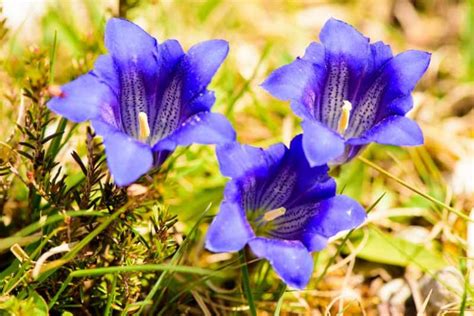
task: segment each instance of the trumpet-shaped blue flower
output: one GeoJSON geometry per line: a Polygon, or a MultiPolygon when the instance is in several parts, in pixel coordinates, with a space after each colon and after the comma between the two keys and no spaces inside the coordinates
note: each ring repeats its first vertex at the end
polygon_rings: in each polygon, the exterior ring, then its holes
{"type": "Polygon", "coordinates": [[[217,155],[222,174],[232,178],[226,186],[219,212],[210,226],[206,239],[206,248],[214,252],[229,252],[238,251],[248,244],[253,252],[258,257],[267,259],[281,278],[289,285],[296,288],[304,288],[311,277],[313,266],[311,252],[323,249],[326,245],[328,238],[341,231],[354,228],[361,224],[365,218],[365,212],[359,204],[346,196],[336,195],[336,183],[327,173],[328,166],[310,167],[303,152],[301,134],[293,139],[289,149],[282,144],[276,144],[265,150],[235,143],[218,146],[217,155]]]}
{"type": "Polygon", "coordinates": [[[422,132],[415,122],[404,116],[413,106],[411,92],[429,65],[430,54],[422,51],[410,50],[393,57],[390,47],[381,42],[370,44],[369,40],[351,26],[341,21],[330,19],[321,30],[320,37],[321,43],[311,43],[303,56],[290,64],[275,70],[262,85],[266,90],[279,99],[291,101],[293,111],[303,119],[302,126],[304,132],[303,141],[304,151],[311,165],[315,166],[327,163],[343,163],[353,158],[366,145],[371,142],[393,145],[418,145],[423,143],[422,132]]]}
{"type": "Polygon", "coordinates": [[[211,113],[210,109],[215,101],[214,93],[207,90],[207,86],[228,53],[228,43],[222,40],[211,40],[192,46],[186,54],[176,40],[169,40],[160,44],[152,37],[138,26],[128,21],[114,18],[107,22],[105,36],[105,45],[109,53],[98,58],[92,71],[61,87],[62,93],[48,102],[48,107],[55,112],[75,122],[90,120],[97,133],[103,137],[109,168],[117,184],[126,185],[136,180],[153,166],[160,165],[177,146],[185,146],[193,143],[210,144],[220,144],[235,140],[235,132],[225,117],[219,114],[211,113]]]}

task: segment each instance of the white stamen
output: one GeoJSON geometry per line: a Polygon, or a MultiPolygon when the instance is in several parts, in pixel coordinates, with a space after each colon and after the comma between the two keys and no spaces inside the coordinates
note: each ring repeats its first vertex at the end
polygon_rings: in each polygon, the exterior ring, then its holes
{"type": "Polygon", "coordinates": [[[281,207],[267,212],[263,215],[263,219],[266,221],[271,221],[285,214],[286,213],[286,209],[283,207],[281,207]]]}
{"type": "Polygon", "coordinates": [[[348,126],[351,112],[352,108],[352,105],[350,101],[344,100],[343,103],[344,103],[342,107],[342,112],[341,116],[339,120],[338,127],[338,132],[342,134],[343,133],[344,133],[348,126]]]}
{"type": "Polygon", "coordinates": [[[71,250],[71,246],[72,246],[76,243],[72,243],[68,244],[66,243],[59,246],[52,248],[45,253],[39,257],[32,272],[32,276],[34,280],[35,279],[39,276],[41,272],[41,268],[48,258],[56,254],[64,252],[68,252],[71,250]]]}
{"type": "Polygon", "coordinates": [[[150,127],[149,127],[147,114],[144,112],[139,112],[138,118],[139,124],[139,139],[142,141],[144,141],[149,137],[150,133],[150,127]]]}

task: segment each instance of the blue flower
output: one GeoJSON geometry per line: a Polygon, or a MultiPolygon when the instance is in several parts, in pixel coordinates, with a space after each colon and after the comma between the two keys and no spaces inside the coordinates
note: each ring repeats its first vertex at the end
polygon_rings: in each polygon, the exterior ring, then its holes
{"type": "Polygon", "coordinates": [[[212,40],[200,43],[190,48],[186,55],[177,40],[169,40],[160,44],[152,37],[138,26],[128,21],[114,18],[108,21],[105,34],[105,44],[109,53],[98,58],[92,71],[61,87],[61,94],[49,101],[48,106],[51,110],[76,122],[90,120],[97,133],[103,137],[108,165],[116,183],[120,185],[130,184],[154,166],[158,166],[179,146],[185,146],[193,143],[208,144],[220,144],[235,140],[235,132],[225,117],[209,111],[215,101],[214,93],[207,90],[207,86],[228,53],[228,43],[222,40],[212,40]]]}
{"type": "Polygon", "coordinates": [[[281,278],[289,285],[296,288],[304,288],[310,279],[313,268],[312,251],[319,251],[325,247],[329,238],[341,231],[358,227],[365,219],[365,212],[359,204],[346,196],[336,195],[336,182],[327,174],[328,166],[310,167],[303,152],[301,134],[293,139],[289,149],[282,144],[276,144],[266,150],[236,143],[232,143],[217,147],[217,155],[222,174],[231,177],[231,181],[226,185],[223,202],[207,233],[206,248],[214,252],[231,252],[241,250],[247,243],[256,256],[267,259],[281,278]]]}
{"type": "Polygon", "coordinates": [[[328,162],[338,164],[346,162],[355,157],[365,145],[371,142],[392,145],[418,145],[423,143],[423,134],[415,122],[404,116],[413,106],[411,92],[428,67],[431,54],[422,51],[410,50],[393,56],[390,47],[381,42],[370,44],[369,40],[351,26],[341,21],[330,19],[321,30],[320,37],[321,43],[311,43],[302,58],[298,58],[293,62],[274,71],[263,84],[264,88],[274,96],[282,100],[289,100],[294,112],[303,119],[302,126],[304,132],[303,141],[304,152],[312,166],[322,165],[328,162]]]}

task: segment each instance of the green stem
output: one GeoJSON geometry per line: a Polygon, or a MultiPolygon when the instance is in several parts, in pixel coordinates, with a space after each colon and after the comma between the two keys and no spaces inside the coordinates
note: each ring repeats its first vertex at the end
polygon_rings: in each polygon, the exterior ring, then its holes
{"type": "Polygon", "coordinates": [[[242,273],[242,276],[243,290],[249,306],[251,315],[256,316],[257,312],[250,285],[250,280],[247,262],[245,254],[244,249],[239,252],[240,261],[242,265],[241,269],[242,273]]]}
{"type": "Polygon", "coordinates": [[[118,277],[117,274],[113,274],[113,277],[109,294],[106,307],[104,312],[104,316],[109,316],[110,314],[112,304],[115,298],[115,295],[117,280],[118,277]]]}
{"type": "Polygon", "coordinates": [[[108,214],[100,211],[89,211],[81,210],[79,211],[71,211],[60,213],[50,216],[48,216],[46,220],[42,222],[36,222],[22,229],[13,235],[14,236],[22,237],[27,236],[42,228],[43,227],[56,222],[63,221],[67,217],[93,216],[104,216],[108,214]]]}
{"type": "Polygon", "coordinates": [[[125,273],[134,272],[146,272],[165,271],[169,271],[192,274],[201,275],[208,275],[213,274],[215,277],[217,273],[215,271],[206,269],[186,266],[182,266],[162,264],[143,264],[145,265],[125,266],[118,266],[97,268],[80,270],[75,271],[71,272],[58,291],[50,302],[50,309],[55,303],[60,295],[66,288],[73,278],[84,277],[88,277],[101,276],[107,274],[125,273]]]}
{"type": "Polygon", "coordinates": [[[163,264],[142,264],[144,265],[124,266],[117,266],[97,268],[87,269],[74,271],[69,274],[73,277],[86,277],[99,276],[112,273],[142,272],[167,271],[200,275],[205,275],[216,274],[216,272],[212,270],[197,267],[183,266],[163,264]]]}

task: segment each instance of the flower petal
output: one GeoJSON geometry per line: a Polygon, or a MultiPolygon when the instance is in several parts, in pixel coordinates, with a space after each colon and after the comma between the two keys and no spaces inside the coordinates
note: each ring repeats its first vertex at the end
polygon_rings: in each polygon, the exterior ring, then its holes
{"type": "Polygon", "coordinates": [[[370,73],[376,72],[388,61],[393,57],[393,54],[390,46],[380,41],[379,41],[372,44],[370,44],[370,47],[372,58],[371,64],[369,66],[370,69],[367,71],[370,73]]]}
{"type": "Polygon", "coordinates": [[[228,42],[221,40],[210,40],[195,45],[191,47],[183,59],[181,66],[181,69],[184,75],[184,79],[183,102],[188,102],[205,89],[212,79],[214,75],[228,54],[229,49],[228,42]]]}
{"type": "Polygon", "coordinates": [[[369,43],[368,39],[350,25],[344,22],[330,18],[323,27],[320,33],[320,38],[325,48],[327,68],[327,76],[325,87],[321,96],[321,101],[320,113],[315,117],[333,130],[337,130],[339,120],[341,116],[343,101],[347,100],[352,101],[353,96],[357,91],[364,73],[369,63],[371,55],[369,43]]]}
{"type": "Polygon", "coordinates": [[[290,199],[292,205],[286,205],[289,207],[293,205],[310,203],[314,203],[326,198],[328,198],[335,195],[336,189],[336,182],[328,174],[329,167],[326,165],[311,167],[305,155],[303,147],[303,135],[301,134],[293,139],[290,145],[289,155],[290,155],[289,163],[293,165],[296,169],[297,179],[296,186],[290,199]]]}
{"type": "Polygon", "coordinates": [[[261,168],[265,169],[266,174],[271,167],[271,166],[279,163],[287,150],[283,144],[279,143],[272,146],[265,150],[261,148],[253,147],[235,142],[222,145],[216,147],[216,152],[219,163],[220,170],[223,175],[228,177],[235,178],[239,177],[251,170],[255,170],[261,168]]]}
{"type": "Polygon", "coordinates": [[[429,64],[430,54],[419,51],[407,51],[390,59],[386,62],[376,79],[367,80],[372,83],[351,113],[350,123],[345,136],[348,138],[360,136],[382,119],[388,116],[395,115],[404,115],[412,106],[412,102],[410,94],[417,82],[426,70],[429,64]]]}
{"type": "Polygon", "coordinates": [[[203,93],[199,94],[196,98],[189,102],[189,104],[184,110],[184,115],[188,117],[197,113],[206,111],[210,111],[210,110],[215,102],[216,98],[214,92],[212,91],[205,90],[203,93]]]}
{"type": "Polygon", "coordinates": [[[409,50],[399,54],[390,60],[383,68],[383,73],[384,79],[388,82],[387,86],[387,90],[385,94],[384,103],[388,103],[388,101],[411,93],[417,83],[426,71],[430,62],[431,54],[426,52],[414,50],[409,50]]]}
{"type": "Polygon", "coordinates": [[[417,123],[410,119],[403,116],[389,116],[378,123],[359,137],[348,140],[348,144],[355,145],[360,145],[367,144],[371,142],[382,144],[404,146],[414,146],[424,144],[423,135],[421,130],[417,123]]]}
{"type": "Polygon", "coordinates": [[[313,269],[313,258],[303,244],[299,241],[290,241],[257,237],[249,241],[249,245],[255,255],[260,258],[264,258],[268,260],[276,272],[283,280],[287,284],[292,287],[299,289],[303,289],[307,284],[311,277],[313,269]]]}
{"type": "Polygon", "coordinates": [[[108,166],[116,184],[120,186],[124,186],[132,183],[149,170],[153,164],[153,155],[150,146],[136,140],[124,133],[103,122],[95,120],[92,124],[97,133],[103,137],[108,166]]]}
{"type": "Polygon", "coordinates": [[[153,144],[167,137],[174,132],[179,126],[187,118],[183,116],[182,89],[183,90],[181,78],[177,75],[176,75],[168,80],[170,81],[163,81],[161,84],[163,88],[158,91],[160,95],[153,104],[152,111],[150,112],[152,116],[150,144],[153,144]]]}
{"type": "Polygon", "coordinates": [[[101,82],[109,86],[116,96],[118,98],[120,94],[120,85],[119,76],[115,65],[113,59],[110,55],[101,55],[96,59],[92,73],[96,75],[101,82]]]}
{"type": "Polygon", "coordinates": [[[304,118],[309,118],[313,116],[316,99],[324,76],[324,69],[320,66],[316,66],[305,60],[297,58],[294,62],[279,68],[272,72],[262,85],[262,87],[275,97],[282,100],[295,102],[297,106],[293,106],[296,114],[304,118]]]}
{"type": "Polygon", "coordinates": [[[303,136],[303,148],[306,156],[311,166],[318,166],[323,165],[341,156],[344,152],[344,139],[338,134],[327,128],[317,121],[306,120],[301,123],[304,131],[303,136]]]}
{"type": "Polygon", "coordinates": [[[178,146],[187,146],[194,143],[203,144],[222,144],[234,141],[236,136],[231,124],[223,115],[217,113],[205,112],[201,112],[188,119],[177,128],[172,134],[156,143],[153,148],[153,150],[173,150],[178,146]]]}
{"type": "Polygon", "coordinates": [[[330,60],[337,61],[344,60],[355,73],[352,75],[357,75],[356,73],[362,72],[366,66],[370,52],[369,39],[364,36],[352,26],[342,21],[331,18],[324,25],[320,33],[320,39],[325,48],[326,54],[326,58],[330,60]]]}
{"type": "Polygon", "coordinates": [[[271,236],[276,237],[280,239],[291,240],[300,240],[301,234],[308,220],[317,213],[318,210],[317,205],[320,200],[316,200],[316,201],[312,203],[302,204],[297,204],[293,206],[286,207],[285,213],[272,221],[272,225],[271,236]]]}
{"type": "Polygon", "coordinates": [[[285,163],[288,159],[284,159],[283,161],[274,172],[267,172],[264,176],[264,181],[265,185],[261,186],[261,190],[256,201],[256,207],[260,209],[267,210],[277,209],[278,208],[286,205],[292,202],[289,200],[292,195],[296,185],[298,176],[295,169],[297,168],[291,164],[285,163]]]}
{"type": "Polygon", "coordinates": [[[325,247],[324,240],[337,234],[342,231],[355,228],[364,222],[366,218],[366,213],[359,203],[349,197],[342,195],[338,195],[332,198],[324,200],[315,206],[316,210],[311,218],[307,222],[301,236],[303,242],[309,251],[319,251],[325,247]]]}
{"type": "Polygon", "coordinates": [[[158,53],[158,48],[156,40],[134,23],[121,19],[113,18],[108,21],[106,26],[105,37],[105,44],[118,70],[120,86],[120,109],[122,125],[127,133],[135,138],[139,138],[139,131],[138,114],[141,112],[150,113],[155,101],[155,96],[157,88],[157,82],[159,70],[159,64],[157,59],[158,53]]]}
{"type": "Polygon", "coordinates": [[[151,100],[151,104],[148,109],[148,115],[150,124],[151,134],[150,143],[154,144],[158,140],[170,134],[182,120],[182,102],[181,98],[182,92],[182,81],[177,74],[177,70],[184,55],[183,49],[177,40],[168,40],[158,46],[157,66],[159,70],[153,87],[150,91],[156,93],[155,97],[151,100]]]}
{"type": "Polygon", "coordinates": [[[177,40],[167,40],[158,46],[158,51],[159,55],[158,58],[160,62],[160,75],[161,77],[164,71],[168,75],[174,71],[178,63],[185,54],[180,44],[177,40]]]}
{"type": "Polygon", "coordinates": [[[108,86],[100,82],[97,77],[92,74],[86,74],[79,77],[73,81],[66,84],[61,87],[63,95],[51,99],[47,104],[48,108],[56,113],[61,115],[75,122],[80,122],[100,116],[101,111],[112,107],[116,102],[115,96],[108,86]]]}
{"type": "Polygon", "coordinates": [[[388,105],[386,105],[384,110],[384,114],[388,113],[392,113],[389,115],[399,115],[403,116],[413,108],[413,98],[411,94],[409,94],[395,99],[391,101],[388,105]]]}
{"type": "Polygon", "coordinates": [[[122,63],[139,63],[143,66],[147,66],[151,67],[156,65],[156,53],[157,44],[156,40],[136,24],[126,20],[118,18],[110,18],[107,23],[105,33],[105,46],[114,59],[122,63]]]}
{"type": "Polygon", "coordinates": [[[357,96],[353,96],[356,97],[354,105],[360,102],[363,95],[361,95],[369,89],[373,84],[376,78],[379,76],[381,68],[388,62],[390,61],[393,56],[392,51],[390,46],[380,41],[376,42],[377,43],[370,44],[370,55],[368,61],[367,67],[364,72],[363,77],[360,79],[357,96]]]}
{"type": "Polygon", "coordinates": [[[306,60],[316,65],[323,66],[325,66],[325,49],[323,45],[319,43],[313,42],[306,48],[304,56],[301,59],[306,60]]]}
{"type": "Polygon", "coordinates": [[[102,55],[97,58],[94,65],[94,69],[90,72],[95,75],[101,83],[107,85],[110,89],[114,96],[114,102],[110,104],[110,107],[106,108],[102,107],[100,115],[102,119],[117,127],[122,126],[121,113],[119,101],[120,99],[120,80],[118,72],[114,62],[110,55],[102,55]]]}
{"type": "Polygon", "coordinates": [[[153,151],[153,156],[154,160],[153,163],[154,167],[160,167],[173,152],[174,151],[166,150],[163,150],[159,151],[153,151]]]}
{"type": "Polygon", "coordinates": [[[254,235],[252,229],[247,221],[244,211],[239,206],[237,202],[225,201],[221,204],[219,212],[214,219],[209,228],[206,237],[205,247],[209,250],[215,252],[234,252],[242,249],[245,245],[254,235]]]}

